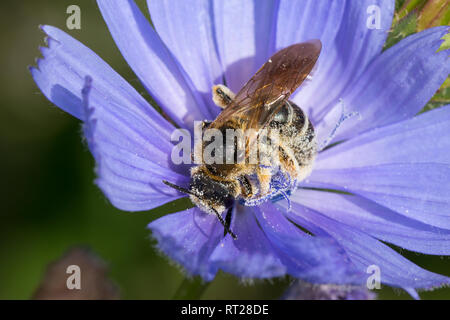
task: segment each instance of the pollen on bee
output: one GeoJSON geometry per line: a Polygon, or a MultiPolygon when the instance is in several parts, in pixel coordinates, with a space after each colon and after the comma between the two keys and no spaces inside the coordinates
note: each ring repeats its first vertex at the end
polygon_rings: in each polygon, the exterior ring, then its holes
{"type": "Polygon", "coordinates": [[[220,84],[218,85],[213,86],[212,95],[213,102],[219,107],[221,108],[225,108],[232,102],[235,97],[235,94],[227,87],[223,85],[220,84]]]}

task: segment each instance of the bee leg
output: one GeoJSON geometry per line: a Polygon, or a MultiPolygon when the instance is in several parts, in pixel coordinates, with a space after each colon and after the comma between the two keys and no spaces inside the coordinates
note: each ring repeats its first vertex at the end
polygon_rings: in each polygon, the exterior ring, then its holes
{"type": "MultiPolygon", "coordinates": [[[[191,159],[192,163],[199,164],[201,164],[201,162],[203,158],[203,146],[201,142],[202,141],[198,141],[200,142],[194,143],[194,148],[191,153],[191,159]]],[[[214,121],[204,120],[201,123],[201,131],[202,129],[201,137],[203,136],[204,130],[208,128],[211,124],[214,121]]]]}
{"type": "MultiPolygon", "coordinates": [[[[280,145],[279,153],[279,157],[280,165],[287,174],[291,177],[295,179],[297,179],[298,175],[306,174],[307,173],[303,171],[304,166],[298,163],[298,162],[292,150],[288,148],[282,148],[280,145]]],[[[299,180],[303,180],[303,177],[302,179],[299,180]]]]}
{"type": "Polygon", "coordinates": [[[212,91],[212,98],[214,103],[219,107],[223,109],[224,109],[229,105],[231,104],[235,97],[235,95],[230,89],[223,85],[214,85],[212,91]]]}
{"type": "Polygon", "coordinates": [[[212,208],[211,209],[216,215],[219,221],[223,226],[225,230],[224,232],[224,236],[226,236],[227,232],[234,240],[237,240],[237,237],[235,233],[230,229],[231,218],[232,208],[234,207],[230,207],[227,212],[225,220],[223,219],[221,215],[216,209],[212,208]],[[226,220],[229,220],[227,223],[226,220]]]}
{"type": "Polygon", "coordinates": [[[259,192],[260,196],[264,196],[270,192],[270,184],[272,177],[272,168],[260,165],[257,169],[257,176],[260,187],[260,188],[259,192]]]}
{"type": "Polygon", "coordinates": [[[240,193],[246,198],[250,198],[254,196],[257,192],[257,187],[244,175],[237,178],[240,183],[240,193]]]}
{"type": "Polygon", "coordinates": [[[233,211],[233,207],[230,207],[227,211],[225,218],[224,233],[224,237],[228,234],[228,230],[232,230],[230,228],[232,217],[233,211]]]}

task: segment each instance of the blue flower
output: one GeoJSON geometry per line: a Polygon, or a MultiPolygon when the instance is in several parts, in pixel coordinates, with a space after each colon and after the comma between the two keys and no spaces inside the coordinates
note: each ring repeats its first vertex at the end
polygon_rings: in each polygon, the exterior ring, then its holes
{"type": "MultiPolygon", "coordinates": [[[[235,241],[228,235],[223,238],[223,228],[215,217],[194,208],[162,217],[149,225],[160,249],[190,273],[211,281],[220,269],[242,278],[269,278],[288,274],[315,283],[356,284],[366,283],[368,266],[378,265],[382,283],[403,288],[414,294],[414,288],[430,288],[450,283],[449,278],[426,271],[406,259],[381,241],[394,244],[409,250],[432,255],[450,255],[450,239],[450,110],[448,106],[416,116],[450,73],[449,51],[437,52],[448,27],[432,28],[411,36],[384,52],[382,48],[392,21],[394,0],[328,1],[307,0],[301,1],[148,1],[154,29],[133,1],[98,0],[100,10],[121,53],[159,106],[180,127],[188,129],[193,120],[214,119],[220,110],[211,101],[211,85],[225,82],[235,93],[271,54],[291,44],[317,38],[322,40],[323,48],[313,80],[290,98],[308,112],[320,140],[325,140],[343,111],[338,102],[342,98],[347,109],[360,113],[342,124],[334,140],[343,142],[318,154],[313,173],[291,197],[292,210],[288,211],[286,201],[268,202],[258,207],[236,206],[231,227],[240,238],[235,241]],[[374,4],[381,8],[380,30],[367,28],[367,7],[374,4]],[[346,191],[342,193],[319,191],[324,189],[346,191]],[[304,232],[297,225],[309,230],[314,236],[304,232]]],[[[97,183],[114,206],[127,211],[148,210],[185,196],[161,183],[164,179],[182,185],[190,184],[188,168],[173,165],[170,158],[173,145],[170,136],[175,127],[167,121],[119,75],[92,51],[59,29],[43,25],[49,47],[42,48],[43,57],[31,71],[33,78],[45,96],[57,106],[83,121],[85,136],[97,164],[97,183]],[[88,104],[81,93],[87,76],[92,80],[88,104]]]]}

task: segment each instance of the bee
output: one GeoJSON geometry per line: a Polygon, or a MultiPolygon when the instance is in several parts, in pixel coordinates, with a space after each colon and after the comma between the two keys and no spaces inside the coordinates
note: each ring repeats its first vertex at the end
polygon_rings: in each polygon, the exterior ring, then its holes
{"type": "MultiPolygon", "coordinates": [[[[223,109],[213,122],[204,122],[202,130],[215,129],[225,133],[230,129],[252,132],[244,142],[235,143],[234,161],[239,157],[237,144],[244,147],[244,161],[225,162],[208,164],[202,163],[191,168],[191,181],[188,189],[163,181],[167,185],[181,192],[188,194],[192,202],[205,212],[215,214],[224,228],[224,237],[228,233],[234,239],[238,239],[229,226],[235,201],[247,206],[254,206],[281,196],[287,199],[298,183],[310,174],[318,150],[313,126],[306,113],[288,98],[303,82],[313,69],[320,54],[322,46],[320,40],[312,40],[286,47],[274,54],[236,94],[223,85],[213,86],[213,102],[223,109]],[[258,145],[259,159],[255,162],[250,162],[251,149],[258,145]],[[271,143],[272,133],[277,133],[278,143],[271,143]],[[265,131],[265,143],[257,143],[265,131]],[[261,155],[266,160],[262,162],[261,155]]],[[[201,151],[207,146],[203,141],[197,149],[193,153],[202,157],[201,151]]]]}

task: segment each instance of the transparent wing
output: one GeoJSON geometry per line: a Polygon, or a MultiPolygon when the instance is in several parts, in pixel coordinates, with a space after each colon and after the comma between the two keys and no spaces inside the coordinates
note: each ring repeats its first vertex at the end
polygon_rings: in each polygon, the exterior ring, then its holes
{"type": "Polygon", "coordinates": [[[227,108],[223,110],[211,125],[211,128],[221,128],[228,122],[238,124],[242,130],[250,129],[254,129],[258,130],[266,126],[288,98],[306,78],[313,68],[319,56],[322,45],[320,40],[310,40],[310,41],[292,45],[281,50],[274,54],[256,73],[243,87],[237,94],[233,102],[227,108]]]}

